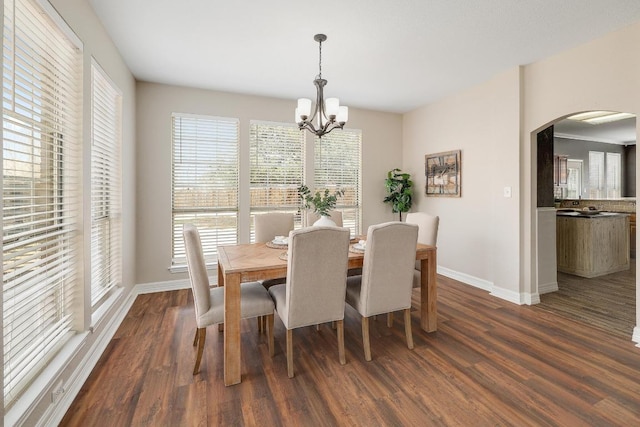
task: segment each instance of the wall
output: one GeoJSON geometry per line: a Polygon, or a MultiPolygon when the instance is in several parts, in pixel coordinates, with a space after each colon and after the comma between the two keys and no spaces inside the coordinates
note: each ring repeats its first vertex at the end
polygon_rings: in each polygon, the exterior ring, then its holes
{"type": "Polygon", "coordinates": [[[518,278],[519,270],[518,249],[520,240],[518,231],[519,165],[520,70],[515,68],[493,78],[489,81],[441,101],[405,114],[403,125],[403,168],[413,175],[417,189],[413,211],[422,211],[441,216],[438,240],[438,258],[439,272],[486,289],[512,300],[519,300],[518,278]],[[460,198],[426,197],[424,161],[425,154],[461,149],[462,190],[460,198]],[[505,186],[510,188],[512,197],[504,197],[505,186]]]}
{"type": "MultiPolygon", "coordinates": [[[[137,154],[139,161],[137,165],[137,206],[138,220],[136,229],[137,249],[136,255],[137,271],[136,281],[140,284],[146,284],[187,279],[186,273],[170,273],[168,269],[171,261],[171,113],[175,112],[239,118],[240,122],[240,167],[241,173],[240,192],[241,196],[240,207],[241,212],[239,242],[247,242],[249,238],[248,193],[249,185],[248,181],[249,125],[251,120],[282,122],[292,122],[295,101],[212,91],[142,82],[137,83],[137,154]]],[[[388,170],[401,166],[402,154],[399,148],[402,140],[402,119],[400,115],[350,108],[348,128],[362,129],[363,230],[372,224],[395,219],[390,207],[382,203],[385,196],[384,180],[388,170]]]]}
{"type": "MultiPolygon", "coordinates": [[[[633,113],[637,116],[640,112],[640,55],[636,54],[640,40],[640,22],[578,47],[524,67],[524,99],[521,143],[522,147],[521,165],[523,172],[522,190],[523,194],[521,216],[523,220],[520,229],[524,238],[520,250],[526,263],[523,267],[523,282],[525,287],[536,293],[538,281],[537,272],[542,268],[539,247],[546,247],[546,240],[556,237],[536,228],[535,194],[536,182],[531,170],[535,157],[535,133],[555,121],[577,112],[592,110],[609,110],[633,113]]],[[[640,343],[640,311],[636,310],[636,324],[633,340],[640,343]]],[[[636,277],[636,288],[637,302],[640,302],[640,288],[636,277]]],[[[638,121],[636,121],[636,133],[638,133],[638,121]]]]}
{"type": "MultiPolygon", "coordinates": [[[[555,239],[555,231],[548,228],[538,230],[538,224],[553,224],[546,216],[553,212],[542,212],[540,218],[536,209],[536,133],[556,121],[577,112],[592,110],[609,110],[640,114],[640,55],[636,54],[640,41],[640,22],[599,39],[537,62],[501,74],[486,82],[437,102],[405,114],[403,126],[403,168],[417,177],[418,187],[424,186],[423,154],[462,149],[462,197],[458,199],[417,197],[416,209],[441,216],[441,227],[438,242],[439,272],[490,290],[496,295],[515,302],[534,303],[538,300],[540,272],[550,275],[554,274],[555,268],[548,269],[546,263],[553,257],[545,256],[544,249],[554,246],[547,239],[555,239]],[[512,186],[512,198],[503,198],[503,187],[512,186]]],[[[640,330],[636,327],[633,339],[640,343],[640,330]]],[[[636,286],[638,302],[640,300],[640,287],[636,286]]]]}

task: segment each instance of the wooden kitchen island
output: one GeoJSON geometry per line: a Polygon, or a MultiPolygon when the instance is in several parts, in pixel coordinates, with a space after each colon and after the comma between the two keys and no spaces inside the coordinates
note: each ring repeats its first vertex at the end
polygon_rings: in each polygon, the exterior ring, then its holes
{"type": "Polygon", "coordinates": [[[575,212],[557,211],[556,224],[557,266],[558,271],[588,278],[600,276],[629,269],[630,263],[629,214],[604,212],[593,214],[575,212]]]}

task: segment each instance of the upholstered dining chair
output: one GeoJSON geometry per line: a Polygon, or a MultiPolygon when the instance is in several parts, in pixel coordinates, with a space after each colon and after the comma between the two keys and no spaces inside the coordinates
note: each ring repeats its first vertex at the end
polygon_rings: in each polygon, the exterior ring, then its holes
{"type": "MultiPolygon", "coordinates": [[[[436,246],[439,226],[439,217],[422,212],[415,212],[411,213],[407,213],[405,223],[418,225],[419,229],[418,238],[418,243],[429,245],[436,246]]],[[[416,260],[415,265],[413,284],[413,288],[420,287],[421,279],[421,262],[416,260]]]]}
{"type": "Polygon", "coordinates": [[[294,214],[290,213],[274,212],[270,213],[259,214],[254,216],[255,243],[265,243],[273,240],[277,236],[288,236],[289,232],[294,229],[294,214]]]}
{"type": "MultiPolygon", "coordinates": [[[[198,346],[193,375],[198,373],[204,348],[207,326],[222,323],[224,319],[224,287],[210,287],[199,232],[193,224],[184,224],[183,229],[183,236],[185,245],[188,271],[193,293],[197,327],[193,345],[198,346]]],[[[273,338],[274,304],[266,289],[258,282],[241,283],[241,319],[262,316],[266,317],[269,352],[273,356],[273,338]]]]}
{"type": "MultiPolygon", "coordinates": [[[[343,221],[342,212],[333,210],[329,213],[329,217],[333,220],[337,227],[343,227],[343,221]]],[[[320,217],[318,214],[310,210],[307,214],[307,226],[312,226],[320,217]]]]}
{"type": "Polygon", "coordinates": [[[412,282],[418,234],[418,226],[399,222],[390,222],[381,224],[370,226],[367,233],[366,247],[363,263],[363,272],[361,276],[351,276],[347,279],[346,302],[362,315],[362,331],[365,360],[370,361],[371,357],[369,334],[369,318],[380,314],[389,313],[400,310],[404,311],[405,332],[408,348],[413,349],[410,312],[411,306],[412,282]]]}
{"type": "Polygon", "coordinates": [[[275,308],[286,329],[286,346],[287,372],[290,379],[294,376],[293,357],[293,329],[329,322],[336,322],[339,358],[341,364],[345,364],[343,319],[345,307],[345,292],[348,261],[349,239],[349,231],[343,228],[329,227],[310,227],[289,232],[288,266],[286,283],[270,287],[269,292],[275,303],[275,308]]]}

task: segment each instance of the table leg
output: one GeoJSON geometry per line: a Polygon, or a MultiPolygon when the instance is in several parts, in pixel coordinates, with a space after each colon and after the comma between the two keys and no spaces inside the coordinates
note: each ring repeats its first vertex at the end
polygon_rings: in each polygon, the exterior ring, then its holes
{"type": "Polygon", "coordinates": [[[429,253],[428,258],[421,260],[421,304],[420,308],[421,312],[420,320],[422,329],[428,332],[433,332],[437,330],[437,299],[436,252],[434,251],[429,253]]]}
{"type": "Polygon", "coordinates": [[[224,360],[224,380],[225,386],[237,384],[241,382],[241,351],[240,328],[240,297],[241,299],[240,284],[241,278],[240,274],[226,274],[224,282],[224,360]]]}

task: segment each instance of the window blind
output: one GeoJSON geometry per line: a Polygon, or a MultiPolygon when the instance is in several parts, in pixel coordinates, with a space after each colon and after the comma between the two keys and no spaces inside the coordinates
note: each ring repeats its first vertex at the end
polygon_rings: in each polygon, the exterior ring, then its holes
{"type": "Polygon", "coordinates": [[[121,142],[122,102],[120,92],[94,61],[91,70],[92,83],[91,170],[91,304],[94,309],[113,288],[121,284],[121,244],[122,238],[121,215],[121,142]]]}
{"type": "Polygon", "coordinates": [[[72,334],[73,310],[75,292],[81,284],[77,268],[80,259],[78,230],[80,211],[79,187],[80,183],[78,172],[81,168],[81,143],[82,55],[79,48],[67,38],[63,32],[39,6],[27,0],[5,0],[3,30],[3,280],[4,395],[5,410],[12,405],[23,390],[40,372],[72,334]]]}
{"type": "Polygon", "coordinates": [[[182,228],[185,223],[193,223],[200,231],[204,255],[208,264],[217,263],[217,246],[237,244],[237,226],[239,173],[238,168],[239,123],[238,119],[203,116],[198,116],[174,113],[172,119],[173,160],[172,165],[172,266],[186,266],[186,257],[182,234],[182,228]]]}
{"type": "Polygon", "coordinates": [[[302,224],[301,215],[299,209],[300,204],[297,189],[304,181],[304,135],[296,125],[281,123],[269,123],[252,121],[250,125],[250,199],[251,227],[251,242],[255,241],[253,221],[255,214],[270,212],[287,212],[294,213],[295,228],[300,228],[302,224]]]}
{"type": "Polygon", "coordinates": [[[607,198],[621,198],[621,153],[607,153],[606,155],[606,174],[607,178],[606,183],[606,194],[607,198]]]}
{"type": "Polygon", "coordinates": [[[328,189],[332,192],[339,188],[345,190],[345,194],[338,199],[336,209],[342,211],[344,227],[350,228],[352,234],[361,234],[361,168],[361,148],[362,134],[360,130],[346,130],[336,131],[315,139],[314,168],[315,191],[328,189]]]}
{"type": "Polygon", "coordinates": [[[595,199],[604,197],[605,193],[605,166],[604,162],[605,160],[604,153],[602,152],[589,151],[589,198],[595,199]]]}

